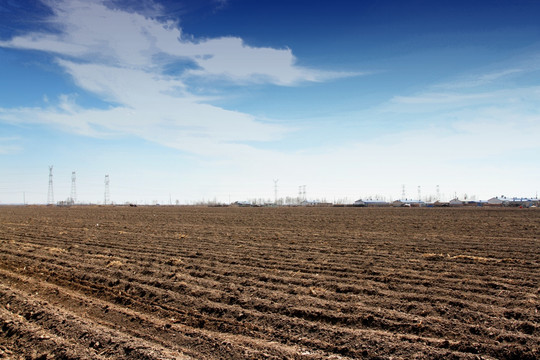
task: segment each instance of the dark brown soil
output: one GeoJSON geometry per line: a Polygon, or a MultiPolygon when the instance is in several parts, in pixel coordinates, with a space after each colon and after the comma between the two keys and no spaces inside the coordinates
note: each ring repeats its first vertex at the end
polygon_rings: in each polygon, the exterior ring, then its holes
{"type": "Polygon", "coordinates": [[[533,209],[472,209],[282,208],[122,207],[0,207],[0,358],[19,359],[442,359],[540,359],[540,211],[533,209]]]}

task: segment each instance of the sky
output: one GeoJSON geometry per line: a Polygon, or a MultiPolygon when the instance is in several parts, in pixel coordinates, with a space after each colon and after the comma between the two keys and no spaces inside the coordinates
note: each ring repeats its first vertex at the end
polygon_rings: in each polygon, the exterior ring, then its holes
{"type": "Polygon", "coordinates": [[[540,185],[540,0],[447,1],[189,0],[184,1],[118,0],[0,0],[0,204],[26,203],[41,204],[47,203],[49,166],[53,166],[54,201],[66,200],[71,195],[72,171],[76,172],[77,202],[104,203],[104,175],[110,175],[110,200],[116,203],[172,203],[191,204],[201,201],[229,202],[262,199],[297,197],[300,186],[305,186],[307,199],[343,202],[379,197],[389,200],[401,198],[403,189],[407,198],[436,196],[437,186],[443,200],[466,196],[485,200],[495,196],[535,197],[540,185]]]}

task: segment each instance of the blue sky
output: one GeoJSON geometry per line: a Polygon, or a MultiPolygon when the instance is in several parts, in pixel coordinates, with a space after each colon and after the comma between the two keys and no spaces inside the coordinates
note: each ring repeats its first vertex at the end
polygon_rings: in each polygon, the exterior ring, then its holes
{"type": "Polygon", "coordinates": [[[535,196],[540,186],[540,21],[540,1],[257,1],[249,0],[163,1],[1,0],[0,5],[0,164],[3,170],[0,182],[0,203],[31,203],[46,203],[49,165],[54,165],[54,200],[64,200],[70,195],[71,171],[77,171],[77,200],[84,202],[103,202],[104,176],[109,173],[111,198],[114,202],[167,203],[173,201],[274,199],[274,179],[278,179],[278,197],[297,196],[299,185],[306,185],[307,198],[332,201],[381,195],[387,199],[400,198],[403,184],[410,199],[416,197],[419,185],[423,196],[435,195],[437,184],[445,199],[466,194],[485,199],[495,196],[535,196]]]}

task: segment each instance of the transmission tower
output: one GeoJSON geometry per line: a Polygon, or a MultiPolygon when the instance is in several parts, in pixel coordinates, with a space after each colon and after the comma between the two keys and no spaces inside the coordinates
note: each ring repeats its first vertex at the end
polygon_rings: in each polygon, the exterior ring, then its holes
{"type": "Polygon", "coordinates": [[[306,196],[306,185],[303,185],[302,188],[302,193],[303,197],[302,195],[304,201],[306,201],[307,197],[306,196]]]}
{"type": "Polygon", "coordinates": [[[274,184],[274,189],[275,205],[277,205],[278,199],[278,188],[277,184],[279,180],[280,179],[275,179],[273,180],[274,184]]]}
{"type": "Polygon", "coordinates": [[[438,184],[436,187],[436,200],[439,201],[441,200],[440,195],[440,188],[438,184]]]}
{"type": "Polygon", "coordinates": [[[418,200],[421,201],[421,186],[418,186],[418,200]]]}
{"type": "Polygon", "coordinates": [[[104,198],[104,205],[107,205],[109,202],[110,204],[110,199],[109,182],[109,175],[105,175],[105,179],[104,183],[105,185],[104,198]]]}
{"type": "Polygon", "coordinates": [[[406,198],[405,184],[402,184],[402,200],[405,200],[406,198]]]}
{"type": "Polygon", "coordinates": [[[53,182],[53,173],[52,175],[53,165],[49,166],[49,180],[48,189],[47,204],[51,205],[54,204],[53,182]]]}
{"type": "Polygon", "coordinates": [[[72,204],[75,204],[76,200],[76,172],[74,171],[72,172],[71,181],[72,179],[71,186],[71,194],[70,199],[72,204]]]}

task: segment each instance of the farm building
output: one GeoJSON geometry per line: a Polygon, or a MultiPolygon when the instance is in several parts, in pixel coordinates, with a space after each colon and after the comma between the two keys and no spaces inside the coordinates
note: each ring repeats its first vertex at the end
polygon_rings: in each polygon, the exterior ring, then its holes
{"type": "Polygon", "coordinates": [[[449,203],[447,202],[443,202],[438,200],[433,203],[434,208],[435,207],[448,207],[449,205],[449,203]]]}
{"type": "Polygon", "coordinates": [[[333,205],[332,203],[317,201],[312,201],[304,200],[298,205],[303,206],[310,206],[325,207],[329,207],[333,205]]]}
{"type": "Polygon", "coordinates": [[[353,206],[358,207],[374,207],[378,206],[379,207],[390,206],[391,204],[385,201],[379,200],[366,200],[358,199],[360,200],[356,200],[353,204],[353,206]]]}
{"type": "Polygon", "coordinates": [[[490,206],[505,206],[520,207],[524,207],[528,208],[532,206],[538,206],[539,200],[531,198],[519,198],[515,197],[511,198],[503,197],[499,198],[495,197],[488,200],[487,203],[490,206]]]}
{"type": "Polygon", "coordinates": [[[396,201],[392,202],[392,206],[397,207],[422,207],[426,206],[426,203],[420,200],[410,200],[404,199],[406,200],[394,200],[396,201]]]}
{"type": "Polygon", "coordinates": [[[504,201],[503,200],[498,198],[499,197],[494,197],[487,200],[487,205],[490,206],[503,206],[504,201]]]}
{"type": "Polygon", "coordinates": [[[524,207],[528,208],[538,203],[538,199],[522,198],[511,198],[507,199],[506,200],[508,201],[507,206],[520,207],[524,207]]]}
{"type": "Polygon", "coordinates": [[[246,207],[251,207],[252,205],[252,203],[247,201],[237,201],[233,203],[232,202],[231,206],[246,207]]]}
{"type": "Polygon", "coordinates": [[[486,203],[485,201],[477,200],[467,200],[469,201],[464,201],[464,206],[473,207],[480,207],[485,205],[486,203]]]}
{"type": "Polygon", "coordinates": [[[379,207],[390,206],[390,203],[380,200],[367,200],[363,202],[369,207],[373,207],[377,206],[379,207]]]}
{"type": "Polygon", "coordinates": [[[464,202],[456,198],[451,200],[450,199],[449,206],[454,207],[459,207],[464,206],[464,202]]]}

